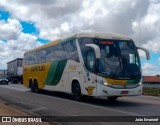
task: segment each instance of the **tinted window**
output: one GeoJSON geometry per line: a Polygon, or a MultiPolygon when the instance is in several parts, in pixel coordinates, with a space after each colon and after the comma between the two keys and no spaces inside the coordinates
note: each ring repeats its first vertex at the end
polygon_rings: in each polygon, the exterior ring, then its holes
{"type": "Polygon", "coordinates": [[[79,41],[79,43],[82,55],[85,65],[86,63],[86,52],[90,49],[91,51],[91,48],[89,47],[84,46],[87,44],[93,44],[93,39],[89,38],[80,38],[79,41]]]}
{"type": "Polygon", "coordinates": [[[55,47],[53,46],[46,48],[46,61],[55,61],[56,60],[55,55],[55,47]]]}
{"type": "Polygon", "coordinates": [[[62,60],[67,59],[67,55],[63,45],[62,44],[58,44],[60,45],[56,46],[55,55],[57,60],[62,60]]]}
{"type": "Polygon", "coordinates": [[[28,53],[28,57],[27,55],[28,58],[27,61],[28,59],[27,64],[33,64],[38,63],[38,55],[37,51],[33,52],[28,53]]]}
{"type": "Polygon", "coordinates": [[[28,64],[41,63],[49,61],[54,61],[58,60],[71,59],[77,61],[79,61],[78,53],[76,45],[76,41],[74,40],[69,40],[71,41],[64,42],[64,43],[49,47],[33,52],[28,53],[24,55],[24,64],[28,64]]]}
{"type": "Polygon", "coordinates": [[[70,43],[69,54],[71,59],[78,61],[79,61],[79,58],[77,49],[75,40],[73,41],[68,42],[70,43]]]}
{"type": "Polygon", "coordinates": [[[87,51],[87,58],[86,65],[87,69],[93,72],[95,72],[95,55],[94,51],[87,51]]]}
{"type": "Polygon", "coordinates": [[[46,49],[42,49],[44,50],[40,50],[39,53],[39,62],[42,63],[46,61],[46,56],[47,54],[46,49]]]}
{"type": "Polygon", "coordinates": [[[66,42],[62,44],[63,46],[64,51],[66,56],[66,59],[71,59],[77,61],[79,61],[78,50],[77,52],[76,41],[75,40],[71,40],[71,41],[66,42]]]}

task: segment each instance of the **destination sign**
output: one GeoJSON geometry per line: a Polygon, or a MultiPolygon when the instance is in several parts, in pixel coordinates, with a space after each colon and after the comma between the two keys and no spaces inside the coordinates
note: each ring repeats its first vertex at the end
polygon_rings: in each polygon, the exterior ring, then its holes
{"type": "Polygon", "coordinates": [[[99,41],[100,44],[110,44],[111,45],[115,43],[111,41],[110,41],[99,41]]]}

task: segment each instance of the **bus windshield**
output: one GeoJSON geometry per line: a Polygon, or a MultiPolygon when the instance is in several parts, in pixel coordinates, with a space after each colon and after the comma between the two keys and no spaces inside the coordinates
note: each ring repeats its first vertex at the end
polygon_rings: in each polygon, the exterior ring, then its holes
{"type": "Polygon", "coordinates": [[[141,74],[140,62],[138,53],[136,47],[133,42],[133,41],[114,40],[103,40],[97,39],[93,41],[95,42],[94,43],[99,46],[101,54],[101,58],[99,59],[98,60],[98,74],[101,75],[105,75],[115,77],[133,77],[141,74]]]}

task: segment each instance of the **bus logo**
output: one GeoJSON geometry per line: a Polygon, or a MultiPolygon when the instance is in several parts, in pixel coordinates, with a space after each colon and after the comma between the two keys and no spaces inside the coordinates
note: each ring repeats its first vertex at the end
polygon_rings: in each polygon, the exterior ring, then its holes
{"type": "Polygon", "coordinates": [[[31,67],[31,71],[33,72],[34,71],[45,71],[45,66],[43,65],[39,66],[35,66],[31,67]]]}
{"type": "Polygon", "coordinates": [[[92,95],[93,93],[93,89],[96,87],[90,86],[89,86],[85,88],[87,90],[88,94],[88,95],[92,95]]]}

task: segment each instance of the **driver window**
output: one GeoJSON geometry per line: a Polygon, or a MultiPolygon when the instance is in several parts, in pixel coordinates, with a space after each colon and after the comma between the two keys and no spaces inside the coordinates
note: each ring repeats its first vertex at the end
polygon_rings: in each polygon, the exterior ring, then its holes
{"type": "Polygon", "coordinates": [[[93,72],[95,71],[95,56],[94,51],[88,51],[87,54],[87,61],[86,66],[87,64],[87,69],[93,72]]]}

